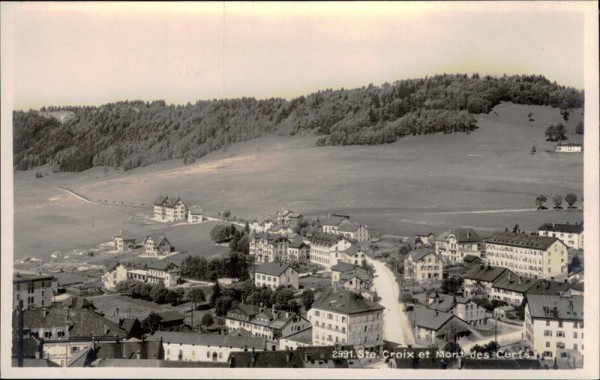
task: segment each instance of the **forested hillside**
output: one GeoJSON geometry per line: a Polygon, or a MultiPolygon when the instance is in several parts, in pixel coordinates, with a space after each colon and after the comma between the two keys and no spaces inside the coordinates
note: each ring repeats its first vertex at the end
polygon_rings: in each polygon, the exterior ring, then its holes
{"type": "Polygon", "coordinates": [[[273,133],[292,135],[308,129],[323,135],[318,143],[339,145],[391,143],[404,136],[421,134],[469,132],[477,128],[473,114],[486,113],[503,100],[521,104],[546,105],[568,109],[582,107],[584,100],[583,91],[558,85],[541,76],[523,76],[485,77],[461,75],[439,75],[430,78],[405,80],[354,89],[326,90],[290,100],[275,98],[260,100],[249,98],[203,101],[185,105],[168,105],[163,101],[127,101],[108,104],[98,107],[50,107],[37,111],[14,111],[13,116],[14,166],[18,171],[49,163],[58,171],[80,171],[96,166],[109,166],[130,169],[170,159],[183,159],[186,164],[211,152],[238,142],[273,133]]]}

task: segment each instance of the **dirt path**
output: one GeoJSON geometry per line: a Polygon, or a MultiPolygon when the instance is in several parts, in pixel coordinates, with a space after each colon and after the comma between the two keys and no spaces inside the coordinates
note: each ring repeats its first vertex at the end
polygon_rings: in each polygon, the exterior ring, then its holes
{"type": "Polygon", "coordinates": [[[65,189],[61,187],[58,187],[58,189],[71,195],[78,199],[90,204],[100,205],[100,203],[94,202],[87,199],[69,190],[65,189]]]}
{"type": "Polygon", "coordinates": [[[375,288],[381,299],[379,303],[385,307],[383,321],[383,333],[386,340],[405,345],[414,345],[415,341],[412,329],[408,317],[404,311],[404,304],[399,302],[399,287],[390,269],[386,267],[383,262],[369,258],[369,262],[375,269],[377,277],[373,279],[375,288]]]}

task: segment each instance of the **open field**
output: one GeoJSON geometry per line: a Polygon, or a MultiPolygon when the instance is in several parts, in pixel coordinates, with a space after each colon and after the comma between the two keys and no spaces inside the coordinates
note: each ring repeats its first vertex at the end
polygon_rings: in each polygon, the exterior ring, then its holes
{"type": "MultiPolygon", "coordinates": [[[[408,137],[390,145],[315,147],[316,136],[258,138],[209,155],[189,166],[173,161],[123,173],[95,168],[83,173],[50,173],[42,179],[35,179],[35,171],[48,172],[46,168],[15,173],[15,256],[47,257],[52,251],[89,247],[110,239],[117,230],[124,228],[141,237],[149,232],[170,229],[149,219],[152,201],[161,193],[178,194],[188,204],[199,204],[210,213],[229,208],[233,214],[249,219],[272,213],[284,206],[309,216],[325,215],[332,212],[348,213],[383,233],[402,235],[431,232],[438,233],[450,227],[468,226],[489,232],[518,224],[525,229],[535,229],[545,221],[572,222],[583,220],[582,211],[504,211],[533,209],[536,196],[541,193],[551,196],[573,192],[581,199],[583,184],[583,155],[547,153],[557,144],[545,141],[544,131],[548,124],[562,121],[559,110],[546,107],[501,104],[490,115],[477,115],[479,128],[470,134],[437,135],[408,137]],[[56,186],[66,186],[94,201],[102,200],[114,205],[89,204],[60,190],[56,186]],[[125,204],[146,205],[143,209],[120,205],[125,204]],[[527,115],[531,110],[535,121],[529,123],[527,115]],[[496,212],[464,213],[487,210],[505,210],[496,212]],[[531,154],[533,144],[538,152],[531,154]]],[[[220,253],[219,247],[208,246],[208,224],[171,228],[166,234],[179,251],[201,252],[209,257],[220,253]]],[[[581,111],[572,111],[568,125],[570,141],[581,142],[581,137],[573,133],[581,111]]]]}

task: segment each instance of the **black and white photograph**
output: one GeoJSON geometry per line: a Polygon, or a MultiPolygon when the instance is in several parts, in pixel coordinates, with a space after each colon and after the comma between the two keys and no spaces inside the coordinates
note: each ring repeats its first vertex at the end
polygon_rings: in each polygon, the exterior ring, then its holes
{"type": "Polygon", "coordinates": [[[2,377],[43,378],[598,378],[598,371],[598,129],[598,3],[594,1],[424,2],[134,2],[2,2],[2,253],[2,377]]]}

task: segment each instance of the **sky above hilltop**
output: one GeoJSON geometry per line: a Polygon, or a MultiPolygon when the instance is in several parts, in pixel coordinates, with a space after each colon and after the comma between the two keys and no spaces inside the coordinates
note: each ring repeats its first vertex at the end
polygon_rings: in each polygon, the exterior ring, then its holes
{"type": "Polygon", "coordinates": [[[540,74],[557,83],[584,88],[584,13],[581,4],[549,3],[469,3],[351,3],[275,4],[262,3],[94,4],[51,3],[2,4],[2,23],[9,21],[12,35],[12,89],[15,109],[38,108],[45,105],[97,105],[119,100],[146,100],[163,99],[168,103],[184,104],[202,99],[229,98],[246,96],[260,98],[279,97],[290,98],[323,89],[349,88],[445,73],[518,74],[540,74]]]}

